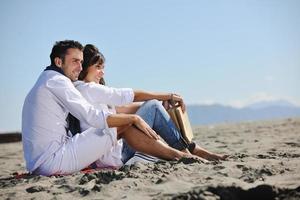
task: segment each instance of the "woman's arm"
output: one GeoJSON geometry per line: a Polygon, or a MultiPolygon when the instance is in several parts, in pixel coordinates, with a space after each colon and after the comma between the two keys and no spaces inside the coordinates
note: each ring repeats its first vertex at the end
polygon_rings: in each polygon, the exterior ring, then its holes
{"type": "Polygon", "coordinates": [[[134,90],[134,102],[150,100],[155,99],[161,101],[173,101],[174,103],[178,103],[182,108],[183,112],[185,112],[185,105],[183,101],[183,99],[180,95],[172,93],[159,93],[149,92],[138,90],[134,90]]]}
{"type": "Polygon", "coordinates": [[[141,105],[141,103],[139,102],[135,102],[127,105],[121,106],[116,106],[115,108],[117,113],[133,114],[135,114],[141,105]]]}
{"type": "Polygon", "coordinates": [[[134,102],[144,101],[149,100],[156,99],[162,101],[170,100],[172,95],[172,93],[162,93],[148,92],[140,90],[134,90],[134,102]]]}
{"type": "Polygon", "coordinates": [[[74,83],[76,87],[80,92],[90,103],[95,104],[106,104],[110,105],[119,106],[125,105],[133,102],[134,94],[133,90],[130,88],[115,88],[109,87],[92,82],[87,83],[80,81],[78,81],[74,83]]]}

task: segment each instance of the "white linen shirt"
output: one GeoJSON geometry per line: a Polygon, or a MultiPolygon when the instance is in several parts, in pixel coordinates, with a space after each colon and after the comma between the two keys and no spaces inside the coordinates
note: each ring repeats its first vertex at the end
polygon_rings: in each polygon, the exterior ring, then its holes
{"type": "MultiPolygon", "coordinates": [[[[86,83],[82,81],[76,81],[74,84],[76,88],[80,91],[84,98],[86,98],[88,102],[95,106],[95,108],[104,110],[108,112],[116,113],[114,106],[119,106],[128,104],[133,102],[134,98],[134,94],[133,89],[129,88],[114,88],[106,86],[92,82],[86,83]],[[108,105],[111,107],[113,108],[109,108],[108,105]]],[[[109,128],[104,130],[111,136],[114,144],[109,152],[105,155],[100,158],[96,161],[97,167],[115,167],[117,168],[122,166],[123,164],[121,160],[122,156],[122,148],[123,144],[122,140],[117,140],[117,128],[109,128]]],[[[84,121],[80,121],[81,132],[87,130],[90,126],[86,123],[84,121]]]]}
{"type": "Polygon", "coordinates": [[[106,120],[107,116],[111,114],[108,110],[99,110],[86,101],[80,93],[74,86],[70,79],[56,71],[50,70],[46,71],[43,71],[35,84],[28,94],[24,102],[22,113],[22,139],[24,152],[24,156],[26,161],[26,166],[28,171],[32,172],[36,169],[61,147],[62,147],[67,137],[67,124],[66,119],[69,112],[77,118],[92,127],[103,129],[107,129],[108,127],[106,120]]]}

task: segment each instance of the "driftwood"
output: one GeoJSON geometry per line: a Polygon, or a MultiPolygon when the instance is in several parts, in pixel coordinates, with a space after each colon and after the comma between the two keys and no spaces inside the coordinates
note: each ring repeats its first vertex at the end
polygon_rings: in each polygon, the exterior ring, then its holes
{"type": "Polygon", "coordinates": [[[11,133],[0,133],[0,143],[16,142],[18,142],[22,140],[22,138],[21,133],[17,132],[13,132],[11,133]]]}

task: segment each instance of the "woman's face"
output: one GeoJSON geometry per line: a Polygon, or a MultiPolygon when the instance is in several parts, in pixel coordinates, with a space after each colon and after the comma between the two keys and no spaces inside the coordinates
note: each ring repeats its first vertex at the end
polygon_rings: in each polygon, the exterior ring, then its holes
{"type": "Polygon", "coordinates": [[[89,67],[88,66],[87,73],[87,74],[85,78],[84,79],[85,82],[92,82],[99,83],[100,79],[103,78],[104,74],[104,64],[101,64],[97,63],[93,65],[89,67]]]}

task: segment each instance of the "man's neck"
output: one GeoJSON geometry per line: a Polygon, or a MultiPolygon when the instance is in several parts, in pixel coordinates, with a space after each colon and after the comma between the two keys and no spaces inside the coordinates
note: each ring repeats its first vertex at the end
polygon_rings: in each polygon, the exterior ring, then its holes
{"type": "Polygon", "coordinates": [[[44,71],[52,70],[62,74],[63,75],[65,75],[62,69],[58,67],[55,65],[51,65],[47,67],[46,68],[44,71]]]}

